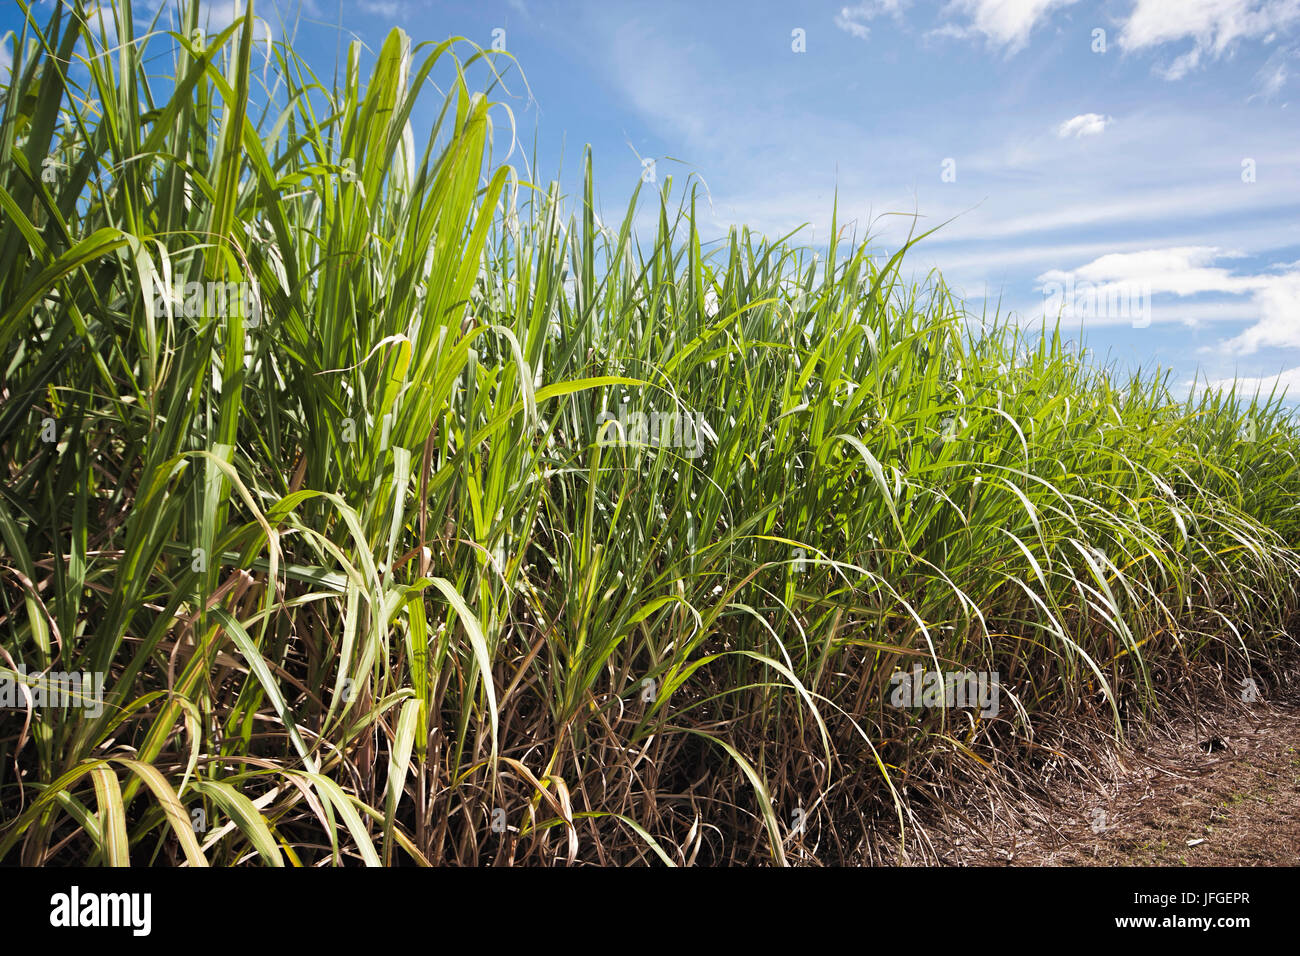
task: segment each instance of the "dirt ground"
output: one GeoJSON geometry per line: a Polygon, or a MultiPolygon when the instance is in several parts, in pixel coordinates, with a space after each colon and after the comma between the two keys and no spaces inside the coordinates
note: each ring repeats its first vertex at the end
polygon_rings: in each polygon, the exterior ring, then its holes
{"type": "Polygon", "coordinates": [[[1095,866],[1300,866],[1300,684],[1292,677],[1288,687],[1247,703],[1229,696],[1205,702],[1127,747],[1110,747],[1087,780],[1080,774],[1063,774],[1032,797],[1022,794],[972,824],[931,831],[930,838],[940,862],[952,865],[1095,866]]]}

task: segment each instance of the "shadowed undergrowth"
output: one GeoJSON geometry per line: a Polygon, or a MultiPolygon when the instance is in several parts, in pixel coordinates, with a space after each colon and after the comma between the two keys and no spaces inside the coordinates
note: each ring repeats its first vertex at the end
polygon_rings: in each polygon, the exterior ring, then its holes
{"type": "Polygon", "coordinates": [[[589,155],[583,195],[571,201],[492,159],[510,114],[472,89],[466,71],[500,66],[464,41],[414,46],[394,30],[363,78],[355,46],[336,84],[324,86],[287,45],[258,42],[252,11],[218,36],[203,36],[194,6],[183,6],[179,28],[136,22],[118,1],[110,34],[63,7],[18,40],[0,128],[0,461],[0,627],[5,671],[102,673],[103,708],[17,705],[0,713],[0,860],[30,864],[629,863],[849,862],[906,859],[917,841],[907,781],[1026,759],[1039,718],[1142,719],[1167,673],[1214,663],[1244,674],[1294,643],[1299,434],[1286,404],[1215,393],[1179,401],[1161,376],[1124,378],[1087,362],[1059,334],[972,323],[938,277],[909,284],[862,241],[815,251],[741,231],[705,244],[695,228],[695,190],[675,199],[670,183],[633,197],[619,226],[597,219],[589,155]],[[891,674],[915,667],[998,672],[998,711],[890,706],[891,674]],[[427,145],[416,145],[411,110],[433,72],[452,77],[427,145]],[[276,95],[257,98],[264,64],[276,95]]]}

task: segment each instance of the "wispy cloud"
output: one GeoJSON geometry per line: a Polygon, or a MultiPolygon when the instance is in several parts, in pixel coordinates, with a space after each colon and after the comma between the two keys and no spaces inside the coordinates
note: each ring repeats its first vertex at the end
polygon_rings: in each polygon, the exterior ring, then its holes
{"type": "Polygon", "coordinates": [[[1215,351],[1238,355],[1253,355],[1263,348],[1300,348],[1300,262],[1276,266],[1272,272],[1237,274],[1215,262],[1240,258],[1242,254],[1213,247],[1172,247],[1103,255],[1073,270],[1051,270],[1037,277],[1044,284],[1069,281],[1092,283],[1102,295],[1112,288],[1142,288],[1149,296],[1172,295],[1181,298],[1211,294],[1251,297],[1254,323],[1239,335],[1221,342],[1215,351]]]}
{"type": "Polygon", "coordinates": [[[389,19],[396,18],[402,10],[402,4],[395,0],[359,0],[359,7],[363,12],[389,19]]]}
{"type": "Polygon", "coordinates": [[[1228,352],[1239,355],[1252,355],[1265,348],[1300,348],[1300,270],[1270,277],[1268,281],[1254,296],[1260,311],[1260,320],[1241,334],[1225,342],[1223,346],[1228,352]]]}
{"type": "MultiPolygon", "coordinates": [[[[207,34],[213,34],[224,30],[244,14],[248,6],[248,0],[198,0],[198,22],[207,34]]],[[[140,29],[140,21],[147,22],[161,10],[162,15],[159,21],[160,28],[165,29],[176,26],[179,22],[180,7],[170,0],[132,0],[133,13],[137,16],[137,34],[140,29]]],[[[282,22],[286,0],[262,1],[255,5],[254,39],[258,44],[274,39],[274,31],[266,17],[268,8],[275,11],[282,22]]],[[[110,48],[116,45],[117,37],[113,6],[106,0],[102,0],[89,8],[88,19],[97,35],[101,22],[110,48]]],[[[311,0],[306,0],[303,5],[304,12],[319,15],[311,0]]]]}
{"type": "Polygon", "coordinates": [[[1209,383],[1210,387],[1227,389],[1235,386],[1238,393],[1249,396],[1259,392],[1267,396],[1276,388],[1279,393],[1285,391],[1290,398],[1295,398],[1300,389],[1300,367],[1281,371],[1277,376],[1248,377],[1233,379],[1218,379],[1209,383]]]}
{"type": "MultiPolygon", "coordinates": [[[[245,14],[248,6],[247,0],[208,0],[200,4],[200,22],[205,22],[208,32],[215,32],[223,30],[245,14]]],[[[254,41],[259,43],[273,39],[270,23],[261,15],[255,9],[254,41]]]]}
{"type": "Polygon", "coordinates": [[[1177,80],[1198,68],[1208,58],[1216,60],[1241,40],[1259,38],[1269,43],[1276,31],[1287,31],[1300,24],[1300,0],[1136,0],[1132,11],[1123,22],[1119,45],[1127,51],[1136,51],[1190,39],[1194,45],[1168,64],[1156,68],[1156,73],[1170,80],[1177,80]]]}
{"type": "Polygon", "coordinates": [[[1285,64],[1278,64],[1260,75],[1261,86],[1260,93],[1267,99],[1273,97],[1284,87],[1288,77],[1288,72],[1285,64]]]}
{"type": "Polygon", "coordinates": [[[901,18],[901,11],[911,0],[863,0],[856,5],[842,7],[833,19],[836,27],[860,39],[867,39],[870,34],[869,22],[880,15],[891,15],[901,18]]]}
{"type": "Polygon", "coordinates": [[[1013,53],[1025,46],[1034,28],[1054,10],[1073,5],[1078,0],[951,0],[943,14],[951,19],[935,32],[950,36],[983,36],[992,45],[1006,49],[1008,53],[1013,53]],[[962,18],[962,23],[950,18],[962,18]]]}
{"type": "Polygon", "coordinates": [[[1062,123],[1057,129],[1057,136],[1062,139],[1099,135],[1113,121],[1110,117],[1095,113],[1087,113],[1078,115],[1062,123]]]}
{"type": "Polygon", "coordinates": [[[1248,97],[1248,101],[1257,99],[1267,102],[1277,99],[1285,90],[1288,83],[1293,77],[1291,61],[1300,61],[1300,45],[1284,47],[1273,52],[1255,74],[1257,90],[1248,97]]]}
{"type": "Polygon", "coordinates": [[[1240,294],[1258,290],[1267,279],[1257,276],[1233,276],[1229,269],[1211,267],[1211,263],[1223,258],[1237,258],[1235,254],[1212,247],[1175,247],[1103,255],[1073,270],[1052,270],[1039,277],[1041,281],[1059,281],[1069,278],[1097,283],[1122,282],[1149,285],[1153,294],[1172,294],[1184,296],[1213,292],[1240,294]]]}

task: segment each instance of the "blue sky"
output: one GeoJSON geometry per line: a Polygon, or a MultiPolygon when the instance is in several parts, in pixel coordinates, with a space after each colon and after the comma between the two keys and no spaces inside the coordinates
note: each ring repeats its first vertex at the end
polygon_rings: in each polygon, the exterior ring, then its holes
{"type": "MultiPolygon", "coordinates": [[[[575,189],[582,146],[592,144],[602,216],[617,222],[649,158],[658,180],[696,173],[709,188],[701,226],[707,240],[740,223],[775,237],[806,222],[805,242],[825,243],[836,192],[841,220],[893,250],[909,231],[957,218],[911,251],[909,268],[919,276],[936,267],[976,313],[987,303],[1030,324],[1071,305],[1065,321],[1097,354],[1124,367],[1172,367],[1174,381],[1281,378],[1300,394],[1300,0],[869,0],[859,3],[484,0],[266,0],[255,5],[276,40],[295,32],[299,51],[328,76],[342,35],[376,49],[389,29],[399,25],[418,42],[460,34],[489,47],[496,31],[524,71],[531,95],[512,77],[510,104],[529,153],[537,136],[540,181],[556,177],[575,189]]],[[[207,2],[214,23],[229,22],[236,0],[207,2]]],[[[0,18],[0,31],[18,28],[13,2],[0,18]]],[[[161,0],[135,0],[138,11],[155,10],[161,0]]]]}

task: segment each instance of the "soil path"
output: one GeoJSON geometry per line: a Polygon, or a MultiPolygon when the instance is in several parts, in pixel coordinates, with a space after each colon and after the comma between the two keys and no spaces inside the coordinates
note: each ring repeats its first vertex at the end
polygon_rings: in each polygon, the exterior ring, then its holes
{"type": "Polygon", "coordinates": [[[950,864],[1131,866],[1300,866],[1300,696],[1293,682],[1289,693],[1280,699],[1222,703],[1195,721],[1183,721],[1125,753],[1112,752],[1107,774],[1086,787],[1078,781],[1052,789],[1050,803],[1036,799],[978,835],[969,832],[936,842],[942,861],[950,864]]]}

